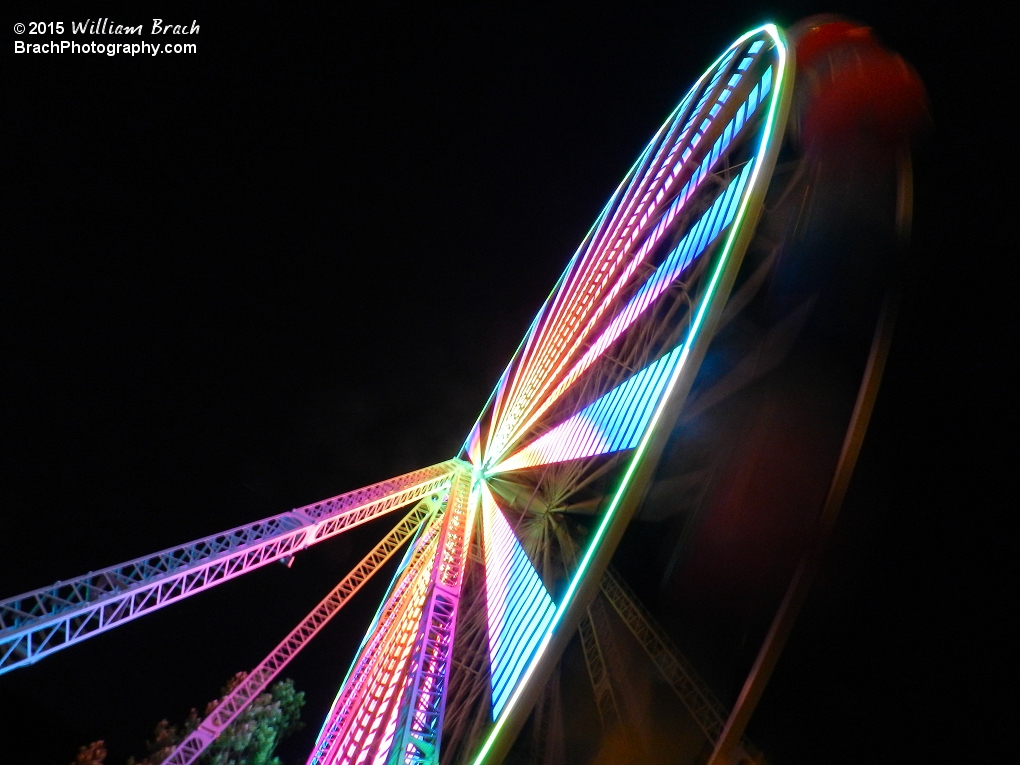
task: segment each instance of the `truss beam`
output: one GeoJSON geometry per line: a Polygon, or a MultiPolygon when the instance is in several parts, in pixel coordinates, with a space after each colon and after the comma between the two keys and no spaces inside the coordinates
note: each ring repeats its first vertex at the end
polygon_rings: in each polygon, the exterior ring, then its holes
{"type": "Polygon", "coordinates": [[[429,547],[430,553],[424,566],[415,578],[393,621],[382,628],[381,639],[367,656],[365,671],[352,678],[352,691],[348,696],[340,719],[341,731],[323,761],[335,765],[352,765],[356,762],[374,762],[384,743],[391,741],[399,712],[398,704],[407,682],[407,670],[428,592],[436,557],[436,544],[429,547]]]}
{"type": "Polygon", "coordinates": [[[443,489],[462,462],[451,460],[215,535],[21,595],[0,602],[0,674],[33,663],[53,652],[277,560],[284,560],[307,547],[443,489]]]}
{"type": "Polygon", "coordinates": [[[660,672],[686,707],[697,724],[710,742],[714,743],[723,730],[728,711],[715,697],[687,659],[683,656],[640,603],[630,589],[612,569],[608,569],[600,582],[602,592],[660,672]]]}
{"type": "Polygon", "coordinates": [[[348,601],[379,568],[387,562],[398,549],[438,512],[441,500],[429,497],[417,504],[383,540],[378,543],[355,567],[287,636],[233,691],[228,694],[164,762],[164,765],[191,765],[226,728],[269,684],[307,643],[339,612],[348,601]]]}
{"type": "Polygon", "coordinates": [[[604,653],[602,643],[608,633],[604,628],[601,610],[601,604],[597,598],[592,603],[579,626],[579,634],[599,717],[604,730],[610,730],[617,725],[620,719],[619,710],[611,684],[604,653]]]}
{"type": "Polygon", "coordinates": [[[315,747],[308,760],[308,765],[318,765],[333,761],[345,732],[352,723],[358,704],[368,692],[382,657],[389,652],[392,637],[400,632],[399,626],[407,615],[418,588],[426,586],[435,556],[441,523],[433,521],[419,540],[406,568],[397,577],[392,591],[380,611],[371,631],[371,638],[357,658],[320,731],[315,747]]]}
{"type": "Polygon", "coordinates": [[[406,697],[401,705],[401,719],[389,756],[390,765],[434,765],[438,759],[456,629],[458,609],[479,495],[471,490],[470,474],[462,471],[455,478],[450,494],[443,532],[427,605],[419,628],[406,697]]]}

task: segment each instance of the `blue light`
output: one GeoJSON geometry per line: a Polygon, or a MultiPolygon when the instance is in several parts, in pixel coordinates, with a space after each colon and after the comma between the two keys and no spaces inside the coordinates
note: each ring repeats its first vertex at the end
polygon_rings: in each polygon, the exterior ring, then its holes
{"type": "Polygon", "coordinates": [[[484,541],[486,560],[486,587],[493,718],[497,717],[508,699],[553,616],[555,605],[523,548],[493,499],[487,487],[483,487],[483,505],[484,541]]]}

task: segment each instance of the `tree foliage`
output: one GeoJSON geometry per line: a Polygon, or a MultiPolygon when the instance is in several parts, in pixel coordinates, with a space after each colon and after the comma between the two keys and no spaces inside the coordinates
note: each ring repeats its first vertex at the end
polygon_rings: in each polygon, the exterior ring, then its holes
{"type": "Polygon", "coordinates": [[[79,747],[79,751],[72,765],[103,765],[107,752],[103,740],[98,740],[85,746],[79,747]]]}
{"type": "MultiPolygon", "coordinates": [[[[269,693],[262,693],[252,701],[245,710],[206,751],[200,762],[210,765],[281,765],[279,758],[272,756],[281,738],[303,727],[300,721],[300,710],[304,703],[304,692],[295,692],[292,680],[287,680],[273,685],[269,693]]],[[[238,673],[221,692],[226,695],[245,678],[245,673],[238,673]]],[[[210,713],[217,702],[212,702],[205,712],[210,713]]]]}
{"type": "MultiPolygon", "coordinates": [[[[305,702],[304,693],[295,691],[293,681],[288,679],[274,684],[268,691],[257,696],[208,748],[199,759],[200,765],[282,765],[280,759],[273,754],[278,744],[284,737],[301,728],[300,711],[305,702]]],[[[180,726],[161,719],[154,730],[152,738],[145,743],[148,753],[143,760],[129,759],[127,765],[159,765],[173,752],[177,745],[197,727],[201,719],[193,708],[180,726]]],[[[81,748],[73,765],[103,765],[107,753],[103,741],[98,741],[81,748]]],[[[205,716],[209,715],[222,699],[245,679],[246,673],[241,672],[232,677],[222,689],[220,699],[209,702],[205,710],[205,716]]]]}

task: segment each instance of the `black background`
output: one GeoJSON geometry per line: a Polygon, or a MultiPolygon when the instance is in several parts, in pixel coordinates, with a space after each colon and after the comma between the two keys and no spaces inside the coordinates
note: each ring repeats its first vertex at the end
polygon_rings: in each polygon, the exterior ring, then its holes
{"type": "MultiPolygon", "coordinates": [[[[2,420],[0,589],[5,597],[446,459],[454,454],[542,299],[612,189],[677,100],[734,36],[765,20],[788,24],[814,11],[841,11],[865,22],[916,66],[929,89],[935,126],[919,146],[911,273],[883,390],[829,560],[750,728],[751,736],[775,763],[979,761],[994,754],[1009,727],[1012,597],[1007,588],[1013,500],[990,489],[1014,449],[1012,412],[1004,406],[1016,304],[1008,298],[1011,252],[1004,235],[1011,210],[1008,123],[1011,42],[996,9],[858,2],[828,8],[796,3],[495,5],[334,4],[309,11],[255,4],[213,11],[177,1],[145,11],[90,4],[19,4],[7,8],[3,118],[2,420]],[[14,55],[13,23],[104,17],[149,27],[153,17],[201,26],[197,54],[176,56],[14,55]]],[[[372,527],[302,554],[290,570],[275,565],[0,678],[0,761],[64,765],[91,739],[106,739],[112,765],[144,752],[143,739],[161,717],[177,720],[215,696],[224,679],[257,663],[379,535],[372,527]]],[[[381,578],[286,671],[308,695],[307,729],[281,750],[288,764],[302,761],[384,583],[381,578]]]]}

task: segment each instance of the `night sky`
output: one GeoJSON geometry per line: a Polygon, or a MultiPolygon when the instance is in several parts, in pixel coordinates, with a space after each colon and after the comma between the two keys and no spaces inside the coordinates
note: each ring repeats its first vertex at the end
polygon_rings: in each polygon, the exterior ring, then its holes
{"type": "MultiPolygon", "coordinates": [[[[10,596],[441,461],[455,454],[540,303],[603,204],[647,140],[698,75],[738,34],[765,20],[787,25],[814,11],[840,11],[872,25],[883,40],[914,64],[929,88],[935,124],[916,155],[916,214],[907,288],[882,394],[825,567],[749,731],[774,764],[983,760],[997,750],[1012,714],[1001,698],[1011,682],[1010,522],[1016,501],[991,489],[1006,455],[1015,454],[1014,418],[1003,405],[1015,346],[1016,302],[1005,294],[1014,246],[1006,247],[1008,157],[1017,143],[1003,128],[1011,42],[992,11],[859,2],[826,7],[797,2],[589,6],[335,4],[310,12],[251,4],[214,12],[179,1],[149,12],[97,4],[16,3],[4,13],[8,38],[3,90],[3,271],[0,280],[0,359],[2,363],[0,504],[5,552],[0,558],[0,595],[10,596]],[[14,55],[13,24],[104,17],[124,23],[199,22],[198,53],[178,56],[14,55]]],[[[273,565],[0,678],[0,762],[67,765],[81,744],[105,738],[113,765],[143,751],[154,723],[205,706],[231,674],[254,666],[393,522],[386,520],[301,554],[291,569],[273,565]]],[[[285,671],[308,696],[307,729],[281,750],[287,765],[302,761],[386,581],[381,576],[285,671]]]]}

